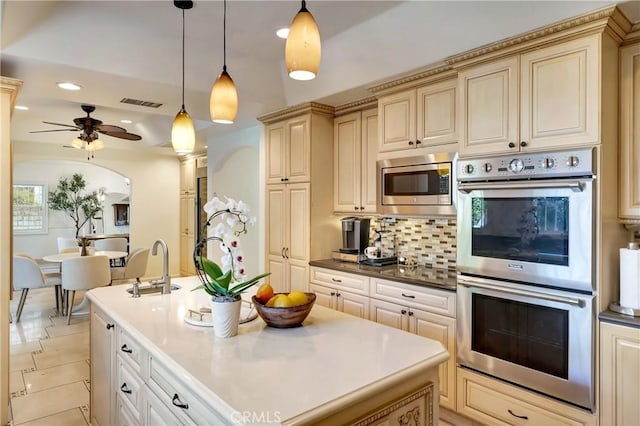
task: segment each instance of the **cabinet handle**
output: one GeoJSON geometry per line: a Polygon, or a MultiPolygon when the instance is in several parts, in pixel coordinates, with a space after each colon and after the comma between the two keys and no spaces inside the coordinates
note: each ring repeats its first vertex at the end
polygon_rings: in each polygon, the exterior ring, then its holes
{"type": "Polygon", "coordinates": [[[283,178],[281,178],[280,181],[283,182],[286,180],[283,178]]]}
{"type": "Polygon", "coordinates": [[[362,206],[360,206],[360,210],[363,211],[364,211],[364,207],[362,206]]]}
{"type": "Polygon", "coordinates": [[[289,257],[289,253],[288,255],[289,250],[288,246],[286,249],[285,247],[285,258],[288,259],[289,257]]]}
{"type": "Polygon", "coordinates": [[[123,344],[121,347],[121,351],[127,353],[132,353],[132,350],[128,348],[126,344],[123,344]]]}
{"type": "Polygon", "coordinates": [[[527,146],[527,142],[525,141],[521,141],[520,144],[521,147],[525,147],[527,146]]]}
{"type": "Polygon", "coordinates": [[[128,389],[126,382],[125,382],[121,385],[120,390],[124,393],[131,394],[132,392],[132,390],[128,389]]]}
{"type": "Polygon", "coordinates": [[[285,250],[284,246],[281,251],[281,257],[284,258],[285,258],[284,252],[285,250]]]}
{"type": "Polygon", "coordinates": [[[416,140],[416,145],[420,145],[421,143],[421,141],[420,140],[416,140]]]}
{"type": "Polygon", "coordinates": [[[337,294],[335,292],[331,292],[330,294],[331,296],[335,296],[337,294]]]}
{"type": "Polygon", "coordinates": [[[524,419],[524,420],[528,420],[528,416],[522,416],[514,414],[510,409],[507,409],[508,413],[517,418],[524,419]]]}
{"type": "Polygon", "coordinates": [[[409,316],[413,316],[414,314],[414,312],[410,311],[408,313],[409,316]]]}
{"type": "Polygon", "coordinates": [[[403,315],[407,313],[407,311],[403,309],[402,311],[401,309],[401,314],[403,315]]]}
{"type": "Polygon", "coordinates": [[[109,330],[114,327],[114,325],[109,323],[106,325],[106,329],[109,330]]]}
{"type": "Polygon", "coordinates": [[[332,281],[337,283],[341,283],[342,281],[339,279],[331,278],[332,281]]]}
{"type": "Polygon", "coordinates": [[[408,144],[410,145],[414,145],[414,142],[413,141],[409,141],[408,144]]]}
{"type": "Polygon", "coordinates": [[[287,182],[289,181],[289,178],[284,178],[284,181],[287,182]]]}
{"type": "Polygon", "coordinates": [[[359,210],[359,207],[358,206],[354,206],[354,210],[357,211],[359,210]]]}
{"type": "Polygon", "coordinates": [[[515,144],[512,142],[511,141],[508,145],[509,148],[515,148],[515,144]]]}
{"type": "Polygon", "coordinates": [[[336,297],[340,297],[341,295],[338,291],[336,294],[336,297]]]}
{"type": "Polygon", "coordinates": [[[415,295],[409,295],[402,293],[401,294],[402,296],[408,298],[415,299],[415,295]]]}
{"type": "Polygon", "coordinates": [[[178,394],[174,394],[173,399],[172,397],[172,402],[174,406],[184,409],[189,409],[188,404],[184,404],[181,402],[179,397],[178,394]]]}

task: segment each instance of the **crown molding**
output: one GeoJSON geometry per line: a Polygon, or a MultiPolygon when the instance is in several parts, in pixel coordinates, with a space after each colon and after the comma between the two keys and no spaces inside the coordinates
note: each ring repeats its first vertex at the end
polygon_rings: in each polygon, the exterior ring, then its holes
{"type": "Polygon", "coordinates": [[[308,102],[270,113],[257,117],[258,120],[265,124],[269,124],[274,122],[308,113],[324,114],[333,117],[335,109],[331,106],[314,102],[308,102]]]}
{"type": "Polygon", "coordinates": [[[341,105],[335,107],[335,116],[343,115],[354,112],[377,107],[377,97],[373,96],[365,98],[356,101],[341,105]]]}
{"type": "Polygon", "coordinates": [[[21,89],[23,85],[23,81],[17,79],[6,77],[0,76],[0,91],[3,93],[8,93],[10,97],[10,113],[12,116],[17,99],[18,94],[21,89]]]}
{"type": "Polygon", "coordinates": [[[452,67],[448,64],[440,62],[422,70],[396,78],[394,80],[385,82],[375,86],[369,87],[368,90],[378,95],[383,95],[392,92],[406,89],[420,85],[439,81],[450,78],[455,77],[456,73],[451,71],[452,67]]]}
{"type": "Polygon", "coordinates": [[[630,31],[626,34],[624,44],[631,44],[640,41],[640,22],[632,25],[630,31]]]}

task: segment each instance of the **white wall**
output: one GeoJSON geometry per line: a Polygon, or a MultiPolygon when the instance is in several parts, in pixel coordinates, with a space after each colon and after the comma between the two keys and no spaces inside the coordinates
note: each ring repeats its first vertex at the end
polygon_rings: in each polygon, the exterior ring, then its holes
{"type": "MultiPolygon", "coordinates": [[[[131,248],[144,247],[151,247],[156,239],[164,239],[169,248],[170,270],[171,275],[179,275],[179,185],[180,177],[179,160],[170,148],[147,148],[126,150],[110,149],[107,142],[106,149],[97,152],[90,163],[103,167],[121,175],[129,177],[131,182],[130,209],[130,244],[131,248]]],[[[88,164],[85,151],[73,150],[50,144],[14,142],[14,168],[20,168],[22,163],[40,160],[69,161],[69,174],[75,172],[83,164],[88,164]]],[[[147,277],[159,277],[162,273],[162,256],[150,256],[147,272],[147,277]]]]}

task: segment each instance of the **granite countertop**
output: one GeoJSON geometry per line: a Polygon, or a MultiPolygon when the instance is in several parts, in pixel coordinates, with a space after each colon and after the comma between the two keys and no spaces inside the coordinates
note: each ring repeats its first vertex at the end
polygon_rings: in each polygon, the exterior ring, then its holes
{"type": "Polygon", "coordinates": [[[411,266],[391,265],[379,267],[364,264],[360,264],[330,259],[309,261],[309,265],[378,278],[401,282],[409,284],[425,286],[443,289],[445,290],[456,291],[457,279],[457,272],[453,270],[441,269],[424,266],[411,266]]]}
{"type": "Polygon", "coordinates": [[[147,295],[137,298],[130,297],[125,286],[100,287],[87,292],[88,298],[134,338],[151,354],[179,377],[223,416],[232,420],[234,413],[247,411],[257,413],[278,412],[282,423],[308,423],[327,414],[329,410],[342,410],[356,397],[366,399],[401,381],[435,368],[450,356],[442,345],[436,341],[342,313],[316,304],[301,328],[279,329],[268,327],[261,318],[240,325],[237,336],[226,339],[215,338],[212,328],[198,327],[185,323],[184,318],[189,308],[209,305],[209,298],[204,291],[189,291],[200,283],[197,277],[182,277],[171,281],[183,287],[167,295],[147,295]]]}
{"type": "Polygon", "coordinates": [[[614,323],[635,328],[640,328],[640,317],[636,317],[622,314],[611,310],[607,310],[599,313],[598,317],[600,321],[614,323]]]}

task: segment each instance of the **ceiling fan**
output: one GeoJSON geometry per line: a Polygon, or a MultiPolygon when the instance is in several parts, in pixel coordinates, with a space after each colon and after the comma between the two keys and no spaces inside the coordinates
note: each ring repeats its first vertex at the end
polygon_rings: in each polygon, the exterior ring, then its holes
{"type": "Polygon", "coordinates": [[[104,144],[99,138],[99,133],[109,136],[134,141],[141,140],[141,136],[127,132],[127,130],[118,126],[104,124],[101,120],[90,117],[90,114],[95,110],[95,106],[91,105],[81,105],[82,110],[87,113],[87,117],[80,117],[73,119],[74,125],[44,121],[43,123],[48,124],[69,127],[64,129],[60,129],[33,131],[29,133],[57,132],[64,131],[81,131],[80,136],[71,143],[71,147],[79,149],[83,148],[90,152],[104,148],[104,144]]]}

